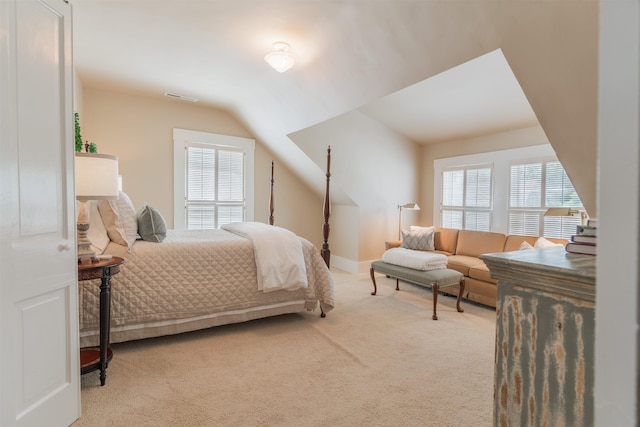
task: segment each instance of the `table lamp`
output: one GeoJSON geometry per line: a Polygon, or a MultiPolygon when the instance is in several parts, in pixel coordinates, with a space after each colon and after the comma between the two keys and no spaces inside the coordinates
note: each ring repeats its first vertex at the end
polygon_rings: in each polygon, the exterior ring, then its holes
{"type": "Polygon", "coordinates": [[[75,158],[75,178],[76,198],[79,202],[79,207],[77,223],[77,229],[78,261],[85,263],[95,259],[95,252],[91,250],[91,242],[87,236],[90,225],[90,215],[87,201],[92,200],[110,199],[115,200],[119,197],[118,184],[118,157],[112,155],[77,152],[75,158]]]}

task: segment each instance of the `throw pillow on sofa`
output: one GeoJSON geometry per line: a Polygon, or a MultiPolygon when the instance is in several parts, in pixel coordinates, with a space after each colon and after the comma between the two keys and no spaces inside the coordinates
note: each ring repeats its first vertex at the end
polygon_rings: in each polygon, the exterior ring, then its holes
{"type": "Polygon", "coordinates": [[[541,238],[538,238],[534,245],[534,248],[537,249],[555,247],[563,246],[562,244],[558,243],[554,243],[548,240],[543,237],[539,237],[541,238]]]}
{"type": "Polygon", "coordinates": [[[425,227],[411,226],[409,231],[402,230],[402,238],[401,247],[408,249],[426,251],[434,251],[434,235],[435,227],[425,227]]]}
{"type": "Polygon", "coordinates": [[[527,241],[523,241],[520,245],[518,249],[519,250],[525,250],[534,249],[534,246],[533,246],[529,243],[527,241]]]}

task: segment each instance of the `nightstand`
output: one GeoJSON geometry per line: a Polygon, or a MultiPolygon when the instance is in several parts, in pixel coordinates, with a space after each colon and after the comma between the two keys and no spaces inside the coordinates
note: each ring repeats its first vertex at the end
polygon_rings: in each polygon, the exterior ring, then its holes
{"type": "Polygon", "coordinates": [[[100,343],[99,347],[81,348],[80,355],[81,375],[96,370],[100,370],[100,378],[101,386],[105,385],[106,377],[106,368],[113,355],[112,351],[109,347],[110,315],[111,301],[111,277],[119,272],[120,266],[125,260],[117,256],[107,260],[101,260],[88,264],[78,264],[78,281],[85,281],[95,279],[101,279],[100,292],[100,343]]]}

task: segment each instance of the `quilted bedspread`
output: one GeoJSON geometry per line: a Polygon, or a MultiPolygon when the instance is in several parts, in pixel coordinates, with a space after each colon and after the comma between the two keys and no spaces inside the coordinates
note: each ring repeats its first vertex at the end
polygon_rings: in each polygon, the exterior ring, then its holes
{"type": "MultiPolygon", "coordinates": [[[[161,243],[137,240],[129,254],[126,247],[111,242],[104,253],[124,258],[125,262],[111,280],[111,343],[178,333],[275,315],[316,309],[318,302],[325,314],[334,307],[334,290],[332,277],[317,248],[305,239],[301,238],[309,287],[293,291],[283,290],[266,293],[258,290],[255,259],[252,244],[248,239],[223,230],[195,231],[183,231],[169,230],[166,239],[161,243]]],[[[99,334],[99,280],[79,282],[80,326],[80,346],[97,345],[99,334]]]]}

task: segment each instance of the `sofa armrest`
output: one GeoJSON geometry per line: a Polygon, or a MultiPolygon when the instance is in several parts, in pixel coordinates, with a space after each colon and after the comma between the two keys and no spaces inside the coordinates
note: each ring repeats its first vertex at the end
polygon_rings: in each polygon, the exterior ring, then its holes
{"type": "Polygon", "coordinates": [[[385,241],[385,250],[392,249],[390,248],[400,247],[401,243],[400,239],[396,241],[385,241]]]}

